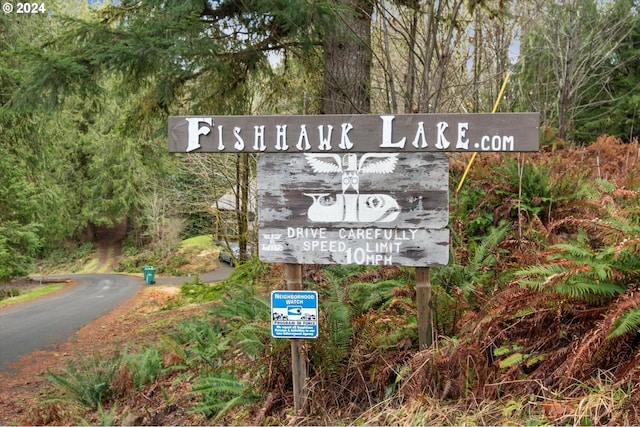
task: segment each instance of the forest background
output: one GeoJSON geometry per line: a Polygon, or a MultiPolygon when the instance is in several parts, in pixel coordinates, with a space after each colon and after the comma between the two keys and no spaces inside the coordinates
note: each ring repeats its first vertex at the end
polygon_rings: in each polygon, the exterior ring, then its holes
{"type": "MultiPolygon", "coordinates": [[[[578,378],[604,372],[636,389],[640,311],[636,295],[638,262],[637,179],[636,175],[640,58],[640,27],[636,0],[593,1],[589,0],[451,1],[446,2],[349,0],[331,1],[123,1],[107,4],[71,0],[46,3],[46,10],[28,14],[2,13],[0,22],[0,280],[31,273],[38,262],[55,263],[118,226],[127,228],[124,252],[142,263],[164,259],[183,238],[212,233],[212,206],[230,190],[237,201],[231,228],[242,247],[251,246],[250,183],[255,173],[255,155],[168,155],[165,126],[169,115],[489,112],[508,73],[510,78],[499,112],[541,112],[541,150],[553,155],[484,155],[461,192],[451,192],[452,263],[434,273],[436,301],[445,317],[436,319],[437,332],[454,343],[426,375],[441,375],[435,387],[441,396],[492,395],[513,388],[523,376],[538,372],[528,392],[567,387],[559,373],[578,378]],[[490,344],[455,350],[456,337],[475,324],[490,344]],[[530,336],[543,325],[564,338],[569,332],[585,338],[562,345],[530,336]],[[464,360],[493,366],[511,377],[498,388],[493,373],[480,369],[471,381],[464,360]],[[502,298],[511,311],[492,312],[502,298]],[[515,319],[528,330],[504,327],[515,319]],[[487,357],[479,362],[471,350],[487,357]],[[581,325],[578,332],[566,325],[581,325]]],[[[459,183],[465,155],[450,155],[452,186],[459,183]]],[[[398,271],[371,273],[385,279],[398,271]]],[[[387,288],[395,298],[407,290],[387,288]]],[[[379,305],[369,300],[368,310],[379,305]]]]}

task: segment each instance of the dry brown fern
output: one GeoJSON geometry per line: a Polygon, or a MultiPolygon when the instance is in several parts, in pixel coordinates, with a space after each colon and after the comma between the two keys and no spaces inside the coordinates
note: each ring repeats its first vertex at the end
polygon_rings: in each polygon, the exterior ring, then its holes
{"type": "Polygon", "coordinates": [[[376,282],[382,280],[386,280],[394,277],[401,273],[400,267],[396,266],[383,266],[377,269],[367,270],[360,273],[354,275],[345,280],[343,285],[347,286],[350,284],[359,282],[366,283],[376,282]]]}

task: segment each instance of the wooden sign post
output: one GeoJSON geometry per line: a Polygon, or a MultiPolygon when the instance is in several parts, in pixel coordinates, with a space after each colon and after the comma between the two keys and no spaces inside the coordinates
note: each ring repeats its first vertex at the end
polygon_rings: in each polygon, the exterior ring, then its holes
{"type": "MultiPolygon", "coordinates": [[[[307,377],[307,366],[306,355],[303,346],[305,340],[298,338],[290,339],[291,343],[291,360],[293,385],[294,407],[295,412],[298,413],[304,404],[305,396],[305,385],[307,377]]],[[[285,264],[284,273],[285,279],[287,286],[287,290],[302,290],[302,265],[298,264],[285,264]]]]}
{"type": "MultiPolygon", "coordinates": [[[[406,265],[416,267],[416,300],[420,350],[429,347],[433,341],[430,274],[429,267],[446,265],[449,257],[448,162],[444,152],[523,152],[539,150],[539,113],[493,113],[486,114],[327,115],[304,116],[193,116],[169,118],[169,151],[179,153],[205,152],[212,153],[265,153],[258,157],[259,253],[261,261],[285,263],[285,278],[288,290],[302,290],[302,264],[406,265]]],[[[293,338],[291,345],[295,413],[304,406],[307,372],[306,356],[301,339],[293,338]]]]}

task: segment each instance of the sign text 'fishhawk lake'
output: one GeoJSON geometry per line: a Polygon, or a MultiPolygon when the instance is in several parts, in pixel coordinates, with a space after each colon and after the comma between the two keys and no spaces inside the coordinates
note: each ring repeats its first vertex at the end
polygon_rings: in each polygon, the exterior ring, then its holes
{"type": "Polygon", "coordinates": [[[539,113],[475,113],[470,114],[337,115],[281,116],[171,116],[168,123],[169,151],[186,153],[197,152],[279,152],[283,153],[320,152],[423,152],[436,151],[459,152],[518,152],[539,151],[539,113]]]}

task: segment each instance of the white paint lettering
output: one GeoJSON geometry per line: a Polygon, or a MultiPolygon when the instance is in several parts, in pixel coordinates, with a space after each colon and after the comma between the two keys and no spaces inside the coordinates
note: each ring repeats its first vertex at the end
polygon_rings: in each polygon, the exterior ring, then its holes
{"type": "Polygon", "coordinates": [[[223,127],[224,126],[220,125],[218,127],[218,149],[219,151],[223,151],[225,148],[223,140],[223,127]]]}
{"type": "Polygon", "coordinates": [[[236,142],[234,145],[234,148],[239,151],[242,151],[244,148],[244,141],[240,135],[242,129],[239,127],[234,127],[233,132],[236,142]]]}
{"type": "Polygon", "coordinates": [[[254,126],[254,144],[253,149],[256,151],[265,151],[266,147],[264,139],[265,139],[264,136],[265,126],[263,125],[259,126],[254,126]]]}
{"type": "Polygon", "coordinates": [[[403,137],[401,140],[394,143],[392,141],[393,125],[393,121],[396,116],[390,115],[392,116],[380,116],[383,122],[382,133],[382,143],[379,147],[388,148],[404,148],[406,141],[406,137],[403,137]]]}
{"type": "Polygon", "coordinates": [[[490,139],[488,136],[483,136],[481,139],[481,150],[484,151],[490,151],[490,146],[484,144],[488,144],[488,143],[490,139]]]}
{"type": "Polygon", "coordinates": [[[502,138],[498,135],[494,135],[492,138],[492,150],[495,151],[499,151],[502,145],[502,138]]]}
{"type": "Polygon", "coordinates": [[[287,234],[288,238],[307,239],[327,239],[326,228],[322,227],[321,228],[309,227],[287,227],[287,234]]]}
{"type": "Polygon", "coordinates": [[[354,126],[350,123],[343,123],[341,126],[341,141],[339,145],[340,148],[343,149],[347,150],[352,148],[354,144],[350,141],[348,134],[348,132],[352,130],[354,126]]]}
{"type": "Polygon", "coordinates": [[[199,135],[208,135],[211,131],[210,127],[199,127],[199,123],[203,122],[211,126],[214,124],[212,118],[199,118],[185,118],[188,122],[188,144],[185,152],[190,152],[201,148],[201,145],[199,141],[199,135]]]}
{"type": "Polygon", "coordinates": [[[464,122],[466,123],[458,123],[458,137],[456,145],[457,150],[458,149],[463,149],[468,150],[469,141],[467,137],[466,136],[466,132],[468,129],[468,123],[464,122]]]}
{"type": "Polygon", "coordinates": [[[446,149],[450,146],[450,142],[445,138],[444,132],[448,127],[448,123],[444,122],[438,122],[436,126],[437,126],[437,137],[436,148],[441,149],[446,149]]]}
{"type": "Polygon", "coordinates": [[[275,145],[276,150],[288,151],[288,146],[286,142],[287,132],[287,125],[277,125],[276,128],[276,147],[275,145]]]}
{"type": "Polygon", "coordinates": [[[424,148],[428,146],[426,139],[426,136],[424,128],[424,121],[423,123],[422,121],[418,123],[418,129],[416,133],[416,135],[412,143],[413,146],[417,148],[424,148]]]}
{"type": "Polygon", "coordinates": [[[320,142],[318,148],[320,150],[325,150],[323,151],[331,150],[331,141],[333,126],[331,125],[327,125],[327,135],[325,139],[324,132],[324,125],[320,125],[319,127],[318,125],[319,134],[319,138],[320,142]]]}
{"type": "Polygon", "coordinates": [[[509,147],[508,151],[513,151],[514,149],[514,137],[512,136],[505,136],[503,137],[504,147],[503,147],[506,151],[507,149],[507,144],[509,147]]]}
{"type": "Polygon", "coordinates": [[[296,147],[298,150],[302,151],[306,150],[310,150],[311,148],[308,138],[307,130],[305,124],[301,125],[300,133],[296,147]]]}

